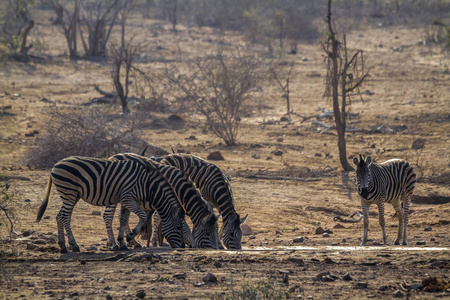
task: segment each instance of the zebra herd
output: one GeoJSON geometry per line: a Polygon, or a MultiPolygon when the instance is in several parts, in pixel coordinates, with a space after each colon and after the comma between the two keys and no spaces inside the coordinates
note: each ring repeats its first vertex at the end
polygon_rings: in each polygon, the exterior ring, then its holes
{"type": "MultiPolygon", "coordinates": [[[[74,252],[80,251],[71,230],[71,216],[75,205],[81,199],[93,205],[106,206],[103,216],[108,236],[108,244],[113,250],[128,249],[124,240],[125,230],[130,232],[125,236],[129,243],[151,222],[154,213],[155,225],[153,231],[154,239],[158,234],[156,228],[161,228],[161,232],[172,248],[184,248],[186,244],[195,248],[223,248],[222,241],[227,249],[241,249],[241,240],[243,235],[241,224],[245,222],[248,216],[241,218],[235,209],[231,187],[227,176],[215,165],[195,155],[174,153],[162,158],[144,157],[145,148],[141,155],[126,153],[117,154],[107,159],[83,157],[69,157],[56,163],[51,172],[46,195],[38,211],[37,222],[41,220],[49,201],[52,184],[56,187],[62,200],[62,206],[56,217],[58,232],[58,242],[62,254],[67,252],[64,230],[67,234],[69,244],[74,252]],[[116,206],[121,203],[119,234],[116,242],[112,228],[112,224],[116,206]],[[130,211],[139,217],[139,223],[130,231],[128,224],[130,211]],[[219,231],[217,221],[219,217],[214,215],[213,208],[217,209],[222,217],[222,226],[219,231]],[[192,232],[185,220],[185,214],[189,217],[193,225],[192,232]]],[[[398,234],[394,244],[407,244],[407,228],[409,209],[416,180],[416,176],[412,168],[406,161],[395,159],[378,164],[372,162],[372,158],[361,154],[353,159],[356,170],[357,185],[364,217],[364,228],[362,246],[367,243],[369,207],[373,203],[377,204],[379,211],[379,220],[382,230],[384,244],[387,244],[384,216],[384,203],[392,203],[399,218],[398,234]]]]}

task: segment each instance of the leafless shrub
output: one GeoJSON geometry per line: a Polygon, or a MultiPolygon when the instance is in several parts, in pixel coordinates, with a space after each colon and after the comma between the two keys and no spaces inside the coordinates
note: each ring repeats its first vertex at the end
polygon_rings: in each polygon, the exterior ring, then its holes
{"type": "Polygon", "coordinates": [[[272,79],[276,82],[277,86],[282,93],[282,97],[286,99],[286,107],[287,111],[286,113],[290,119],[291,110],[290,93],[290,84],[293,76],[292,76],[294,64],[285,62],[280,62],[273,66],[270,70],[271,75],[272,79]]]}
{"type": "Polygon", "coordinates": [[[241,119],[244,116],[243,111],[244,104],[252,97],[252,92],[257,88],[261,86],[264,78],[264,72],[257,58],[249,54],[243,54],[238,51],[232,51],[227,54],[219,48],[215,54],[204,57],[191,59],[184,57],[183,60],[186,66],[186,70],[170,71],[166,73],[169,79],[206,119],[206,123],[209,129],[217,136],[224,140],[227,145],[235,145],[239,131],[241,119]]]}
{"type": "Polygon", "coordinates": [[[47,131],[40,137],[36,139],[34,146],[27,151],[24,158],[26,164],[32,167],[51,167],[58,161],[63,158],[74,155],[105,158],[120,152],[138,152],[148,144],[140,137],[141,119],[133,116],[126,117],[122,115],[108,115],[101,111],[96,109],[89,108],[73,108],[66,110],[53,108],[53,112],[48,123],[47,131]]]}
{"type": "MultiPolygon", "coordinates": [[[[0,227],[5,226],[9,226],[9,232],[11,233],[13,232],[15,219],[14,209],[16,206],[16,199],[10,189],[10,185],[6,183],[1,183],[0,186],[0,227]]],[[[2,179],[0,177],[0,182],[2,179]]]]}

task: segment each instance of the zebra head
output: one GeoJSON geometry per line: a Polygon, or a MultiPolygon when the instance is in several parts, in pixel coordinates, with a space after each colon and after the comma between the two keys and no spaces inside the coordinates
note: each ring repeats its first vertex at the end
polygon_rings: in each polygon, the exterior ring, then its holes
{"type": "Polygon", "coordinates": [[[221,231],[221,235],[223,235],[223,241],[227,249],[237,249],[237,250],[241,249],[241,241],[243,234],[243,232],[240,226],[242,224],[248,219],[248,213],[244,218],[240,218],[239,214],[235,213],[235,214],[231,215],[228,220],[224,222],[223,227],[221,231]]]}
{"type": "Polygon", "coordinates": [[[193,236],[198,248],[207,248],[218,249],[218,245],[217,240],[218,240],[217,231],[217,223],[218,217],[215,216],[211,209],[205,216],[200,219],[200,224],[194,224],[193,231],[193,236]]]}
{"type": "Polygon", "coordinates": [[[369,195],[368,189],[370,184],[371,178],[370,165],[372,164],[372,160],[371,156],[367,156],[367,158],[365,155],[359,154],[359,156],[353,158],[353,163],[356,167],[356,177],[359,195],[366,200],[369,195]]]}
{"type": "Polygon", "coordinates": [[[185,246],[184,239],[183,226],[182,222],[185,217],[184,211],[180,208],[176,208],[169,212],[168,216],[164,218],[161,215],[162,227],[162,233],[169,243],[172,248],[184,248],[185,246]]]}

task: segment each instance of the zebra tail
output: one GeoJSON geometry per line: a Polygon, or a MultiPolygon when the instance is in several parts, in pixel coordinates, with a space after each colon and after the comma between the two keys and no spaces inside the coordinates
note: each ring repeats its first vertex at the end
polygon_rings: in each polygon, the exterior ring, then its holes
{"type": "Polygon", "coordinates": [[[39,223],[42,218],[47,207],[51,192],[52,184],[52,176],[50,176],[47,187],[47,192],[45,197],[38,211],[36,222],[39,223]]]}

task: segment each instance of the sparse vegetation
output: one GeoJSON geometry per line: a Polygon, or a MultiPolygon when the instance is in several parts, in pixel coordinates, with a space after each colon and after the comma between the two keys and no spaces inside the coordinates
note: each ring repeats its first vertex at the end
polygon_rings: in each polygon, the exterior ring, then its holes
{"type": "Polygon", "coordinates": [[[10,189],[10,184],[2,182],[3,175],[0,174],[0,227],[5,226],[9,226],[9,232],[12,233],[14,229],[15,217],[14,210],[17,204],[14,194],[10,189]]]}
{"type": "Polygon", "coordinates": [[[277,300],[284,299],[288,299],[291,293],[286,290],[286,286],[282,286],[282,285],[274,281],[259,281],[255,283],[251,282],[245,282],[242,286],[242,291],[236,291],[234,289],[231,297],[224,297],[224,299],[231,300],[264,300],[273,299],[277,300]]]}
{"type": "Polygon", "coordinates": [[[41,136],[36,139],[34,146],[30,147],[26,154],[24,159],[26,164],[33,167],[51,167],[59,160],[72,155],[106,158],[116,153],[125,152],[138,152],[148,144],[144,140],[140,138],[140,130],[139,119],[122,117],[117,115],[110,115],[98,109],[80,108],[73,108],[66,110],[54,108],[51,119],[46,126],[46,132],[41,136]]]}

